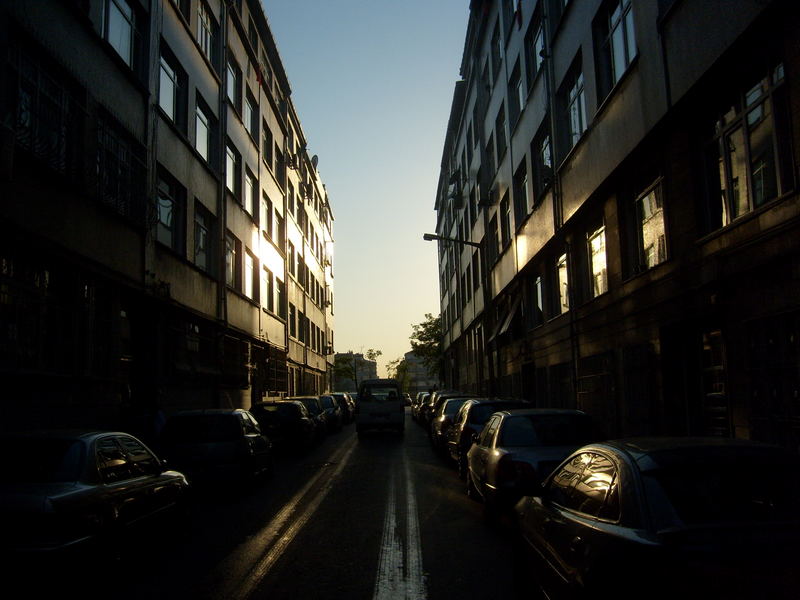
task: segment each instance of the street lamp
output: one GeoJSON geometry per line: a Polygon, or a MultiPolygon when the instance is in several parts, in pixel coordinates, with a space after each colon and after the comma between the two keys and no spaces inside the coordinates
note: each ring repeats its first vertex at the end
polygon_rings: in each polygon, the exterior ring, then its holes
{"type": "MultiPolygon", "coordinates": [[[[485,335],[488,330],[489,318],[489,305],[491,300],[488,285],[489,280],[486,268],[486,259],[483,244],[471,241],[441,236],[436,234],[424,233],[423,240],[428,241],[432,241],[436,240],[440,241],[451,242],[463,245],[478,248],[480,251],[481,284],[483,289],[484,303],[482,313],[483,331],[485,335]]],[[[494,371],[491,358],[488,359],[488,391],[490,396],[494,394],[494,371]]],[[[482,360],[479,364],[479,372],[482,371],[482,360]]]]}

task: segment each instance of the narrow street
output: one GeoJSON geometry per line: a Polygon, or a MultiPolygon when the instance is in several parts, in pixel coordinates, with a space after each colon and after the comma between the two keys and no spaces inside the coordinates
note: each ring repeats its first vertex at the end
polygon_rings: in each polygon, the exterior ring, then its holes
{"type": "Polygon", "coordinates": [[[257,599],[262,598],[351,598],[355,599],[512,597],[512,565],[508,525],[490,526],[483,521],[481,505],[468,499],[454,470],[433,454],[424,431],[406,415],[406,435],[374,434],[358,439],[352,425],[330,436],[304,456],[278,456],[275,476],[245,490],[199,490],[182,513],[162,524],[160,531],[143,533],[100,555],[83,556],[55,565],[47,579],[30,572],[24,584],[33,594],[51,586],[76,590],[82,595],[127,598],[257,599]]]}

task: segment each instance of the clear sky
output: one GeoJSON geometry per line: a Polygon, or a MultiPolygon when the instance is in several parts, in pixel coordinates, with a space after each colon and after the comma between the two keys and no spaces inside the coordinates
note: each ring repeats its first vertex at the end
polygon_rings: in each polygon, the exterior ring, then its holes
{"type": "Polygon", "coordinates": [[[387,363],[409,351],[412,325],[423,321],[426,313],[440,314],[436,243],[422,241],[422,233],[435,231],[434,204],[442,152],[454,85],[457,81],[468,19],[469,0],[262,0],[292,89],[292,98],[308,141],[308,153],[319,155],[319,171],[327,188],[334,216],[334,340],[336,352],[380,350],[379,374],[387,363]]]}

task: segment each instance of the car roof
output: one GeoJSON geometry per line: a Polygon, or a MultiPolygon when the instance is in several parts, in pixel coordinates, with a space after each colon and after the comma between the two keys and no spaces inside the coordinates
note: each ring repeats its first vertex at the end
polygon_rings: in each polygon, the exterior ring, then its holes
{"type": "Polygon", "coordinates": [[[187,416],[210,415],[231,415],[248,412],[244,409],[238,408],[216,408],[212,409],[197,409],[185,410],[174,413],[171,417],[178,416],[187,416]]]}
{"type": "Polygon", "coordinates": [[[759,455],[766,453],[777,456],[788,453],[778,446],[750,440],[732,438],[651,436],[653,437],[636,437],[616,439],[586,446],[579,450],[584,451],[594,448],[601,450],[611,450],[625,455],[638,465],[640,470],[645,471],[679,463],[684,463],[706,457],[726,457],[730,458],[759,455]]]}
{"type": "Polygon", "coordinates": [[[136,437],[129,433],[115,430],[83,429],[40,429],[42,430],[20,431],[9,431],[0,433],[0,438],[13,439],[23,438],[32,439],[73,439],[77,440],[90,441],[95,438],[107,435],[123,435],[131,437],[136,437]]]}
{"type": "Polygon", "coordinates": [[[565,415],[588,416],[588,414],[580,410],[574,409],[542,408],[519,408],[517,409],[508,409],[497,412],[500,414],[514,416],[532,416],[555,415],[565,415]]]}

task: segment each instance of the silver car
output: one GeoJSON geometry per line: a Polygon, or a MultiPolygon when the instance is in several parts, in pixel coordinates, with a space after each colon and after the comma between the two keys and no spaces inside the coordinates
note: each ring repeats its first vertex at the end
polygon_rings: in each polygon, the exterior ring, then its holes
{"type": "Polygon", "coordinates": [[[593,429],[591,418],[582,411],[563,409],[517,409],[493,413],[467,453],[467,491],[470,496],[484,500],[488,514],[495,513],[498,509],[509,508],[522,496],[522,488],[529,482],[542,480],[567,456],[577,448],[592,441],[593,429]]]}

